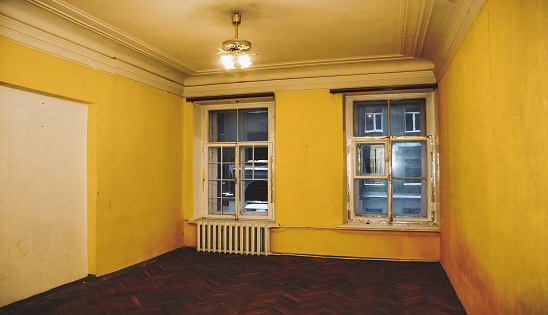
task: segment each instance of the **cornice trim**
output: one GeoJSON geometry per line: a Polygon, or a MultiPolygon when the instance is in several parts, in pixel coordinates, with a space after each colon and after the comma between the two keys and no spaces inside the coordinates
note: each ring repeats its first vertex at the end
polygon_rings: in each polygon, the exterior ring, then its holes
{"type": "Polygon", "coordinates": [[[190,75],[196,73],[194,69],[173,57],[147,44],[100,20],[68,4],[61,0],[26,0],[31,3],[56,15],[118,43],[152,59],[157,61],[185,74],[190,75]]]}
{"type": "Polygon", "coordinates": [[[442,59],[439,65],[435,70],[435,75],[439,80],[444,75],[449,65],[465,37],[476,16],[484,3],[484,0],[466,0],[460,9],[455,22],[448,33],[441,53],[442,59]]]}
{"type": "MultiPolygon", "coordinates": [[[[291,69],[304,67],[321,66],[332,66],[348,64],[357,64],[390,61],[395,61],[410,60],[414,58],[398,55],[381,55],[379,56],[356,57],[350,58],[325,59],[291,62],[279,63],[256,66],[245,70],[249,71],[268,70],[291,69]]],[[[193,75],[211,75],[224,73],[228,70],[222,69],[216,69],[214,70],[204,70],[198,71],[193,75]]]]}
{"type": "Polygon", "coordinates": [[[436,80],[433,74],[432,70],[419,70],[415,71],[361,74],[349,75],[337,75],[322,77],[313,77],[278,79],[254,81],[225,83],[219,83],[189,86],[185,86],[184,97],[190,98],[217,95],[228,95],[271,92],[287,91],[308,90],[328,89],[351,88],[379,86],[414,85],[425,84],[435,84],[436,80]]]}
{"type": "Polygon", "coordinates": [[[181,96],[183,95],[184,90],[184,86],[178,83],[174,82],[130,64],[114,58],[109,57],[40,30],[0,14],[0,35],[13,41],[49,54],[101,71],[111,74],[115,74],[128,79],[162,90],[181,96]]]}

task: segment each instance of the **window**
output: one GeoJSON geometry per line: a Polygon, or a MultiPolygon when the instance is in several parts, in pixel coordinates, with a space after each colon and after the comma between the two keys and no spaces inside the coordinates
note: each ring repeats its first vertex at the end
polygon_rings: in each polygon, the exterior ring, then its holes
{"type": "Polygon", "coordinates": [[[408,93],[404,94],[388,94],[356,95],[346,96],[345,111],[346,118],[347,158],[348,222],[396,226],[414,224],[437,224],[436,185],[437,166],[435,140],[436,132],[435,99],[433,93],[408,93]]]}
{"type": "Polygon", "coordinates": [[[202,179],[204,183],[204,202],[203,217],[214,218],[239,219],[273,219],[273,181],[272,177],[273,159],[273,102],[256,102],[255,103],[207,105],[203,106],[202,117],[203,128],[206,140],[204,142],[204,163],[202,179]]]}

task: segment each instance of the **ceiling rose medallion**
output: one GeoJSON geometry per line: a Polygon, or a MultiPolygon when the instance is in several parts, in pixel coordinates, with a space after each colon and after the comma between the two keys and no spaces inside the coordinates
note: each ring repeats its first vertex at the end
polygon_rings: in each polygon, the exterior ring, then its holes
{"type": "Polygon", "coordinates": [[[222,48],[219,48],[219,52],[217,53],[221,55],[221,61],[226,69],[235,69],[237,63],[241,69],[247,68],[252,64],[251,57],[256,54],[250,54],[246,53],[251,49],[251,44],[248,40],[238,39],[238,26],[241,22],[241,15],[237,12],[235,12],[232,17],[232,23],[235,27],[235,38],[227,40],[222,43],[222,48]]]}

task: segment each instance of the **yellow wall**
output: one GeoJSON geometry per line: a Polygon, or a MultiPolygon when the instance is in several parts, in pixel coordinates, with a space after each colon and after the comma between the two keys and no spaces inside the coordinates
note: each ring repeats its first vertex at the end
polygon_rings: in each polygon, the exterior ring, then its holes
{"type": "Polygon", "coordinates": [[[103,275],[151,258],[182,246],[183,166],[185,162],[183,147],[185,127],[183,123],[183,111],[190,106],[179,97],[120,77],[102,72],[25,47],[0,37],[0,81],[7,84],[65,98],[70,98],[89,103],[88,134],[88,236],[89,274],[103,275]]]}
{"type": "Polygon", "coordinates": [[[441,212],[443,219],[441,238],[441,261],[466,310],[471,314],[547,314],[548,309],[548,177],[548,3],[543,0],[489,0],[484,5],[439,86],[439,109],[441,173],[441,212]]]}
{"type": "Polygon", "coordinates": [[[275,150],[275,178],[276,182],[275,209],[276,222],[282,227],[272,230],[272,252],[282,253],[400,259],[439,260],[439,235],[435,233],[336,230],[336,225],[343,224],[345,200],[345,179],[343,117],[343,100],[341,95],[333,95],[327,90],[276,93],[275,150]]]}

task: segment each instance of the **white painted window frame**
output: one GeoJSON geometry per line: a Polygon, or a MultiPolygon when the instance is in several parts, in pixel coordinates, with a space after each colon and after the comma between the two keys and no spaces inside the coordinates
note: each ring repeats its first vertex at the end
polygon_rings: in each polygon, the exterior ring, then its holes
{"type": "Polygon", "coordinates": [[[347,193],[346,222],[338,228],[358,227],[360,229],[379,229],[396,230],[409,228],[409,230],[433,230],[439,228],[439,193],[438,189],[439,183],[437,120],[437,106],[436,93],[432,92],[384,93],[345,96],[345,118],[346,158],[346,187],[347,193]],[[427,213],[426,218],[394,218],[391,210],[392,196],[391,186],[392,160],[391,143],[398,141],[425,141],[427,149],[427,213]],[[353,116],[354,110],[354,102],[368,100],[386,100],[390,101],[423,98],[426,102],[426,135],[398,136],[354,136],[353,116]],[[385,179],[389,181],[387,194],[388,204],[388,215],[384,217],[364,216],[356,216],[354,206],[354,181],[361,178],[372,179],[385,179]],[[385,144],[385,175],[373,175],[357,176],[357,148],[358,144],[385,144]]]}
{"type": "Polygon", "coordinates": [[[274,176],[275,172],[274,153],[275,148],[274,143],[275,117],[275,102],[271,99],[267,100],[248,100],[224,102],[214,102],[201,104],[201,124],[202,146],[201,169],[202,177],[201,194],[202,204],[200,217],[210,219],[243,220],[260,220],[273,221],[275,217],[275,209],[274,205],[275,195],[275,181],[274,176]],[[268,146],[268,176],[267,183],[268,189],[268,210],[267,215],[251,215],[239,213],[240,193],[239,184],[240,178],[236,177],[235,190],[235,209],[234,214],[217,215],[208,213],[208,149],[211,147],[235,147],[235,169],[239,170],[239,148],[243,146],[268,146]],[[268,108],[268,141],[248,141],[226,142],[209,142],[209,111],[218,110],[247,109],[252,108],[268,108]]]}

